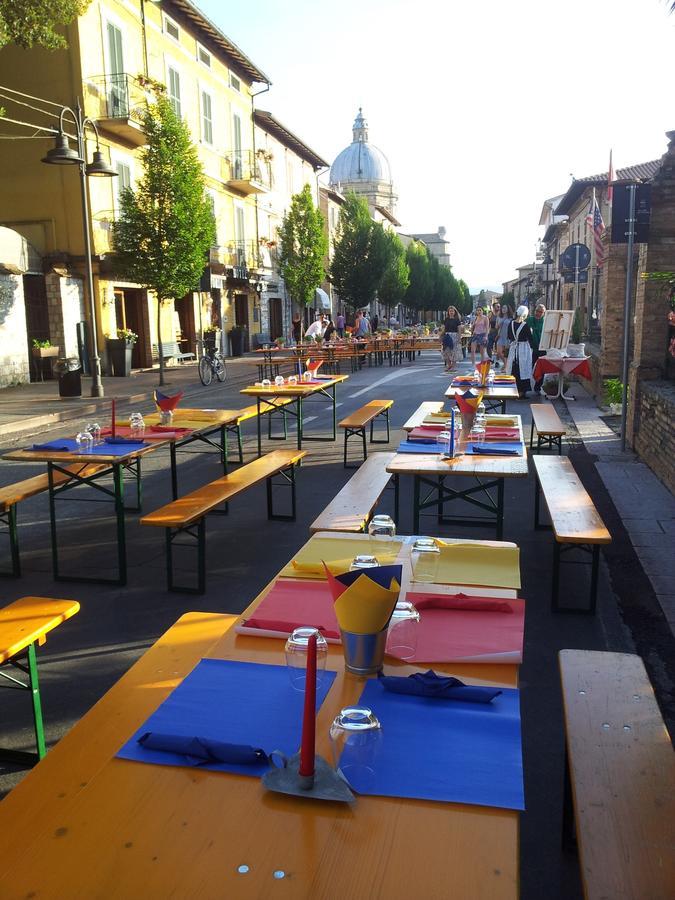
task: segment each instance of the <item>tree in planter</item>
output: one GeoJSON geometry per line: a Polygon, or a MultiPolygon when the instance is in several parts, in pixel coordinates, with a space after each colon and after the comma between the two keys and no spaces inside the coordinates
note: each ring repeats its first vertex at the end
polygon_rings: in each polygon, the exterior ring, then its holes
{"type": "Polygon", "coordinates": [[[330,268],[330,278],[345,305],[354,310],[368,305],[373,301],[387,267],[388,259],[387,239],[383,227],[371,219],[367,201],[350,191],[341,210],[337,228],[333,257],[330,268]]]}
{"type": "Polygon", "coordinates": [[[325,235],[323,218],[320,212],[314,205],[310,185],[305,185],[301,192],[293,195],[289,211],[285,216],[279,229],[280,249],[279,256],[280,270],[290,296],[300,306],[309,306],[315,298],[315,292],[325,277],[324,261],[327,251],[327,239],[325,235]]]}
{"type": "Polygon", "coordinates": [[[159,384],[164,385],[164,363],[161,333],[161,314],[163,302],[197,289],[209,248],[214,244],[216,235],[212,207],[206,195],[202,170],[195,147],[191,143],[187,125],[176,115],[167,97],[158,93],[155,102],[144,112],[143,123],[147,144],[141,154],[144,172],[135,189],[129,188],[122,192],[120,217],[115,224],[113,234],[117,270],[121,276],[154,292],[157,299],[157,325],[159,360],[159,384]]]}

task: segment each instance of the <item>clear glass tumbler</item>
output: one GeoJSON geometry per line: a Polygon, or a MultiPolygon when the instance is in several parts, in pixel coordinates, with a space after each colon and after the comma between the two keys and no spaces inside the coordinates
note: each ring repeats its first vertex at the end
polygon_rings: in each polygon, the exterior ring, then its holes
{"type": "Polygon", "coordinates": [[[145,425],[143,417],[141,413],[132,413],[130,417],[130,435],[132,438],[143,439],[145,432],[145,425]]]}
{"type": "Polygon", "coordinates": [[[368,533],[371,535],[384,535],[394,537],[396,534],[396,526],[394,521],[389,515],[375,515],[371,520],[368,526],[368,533]]]}
{"type": "Polygon", "coordinates": [[[86,426],[86,430],[92,435],[93,443],[95,445],[101,443],[101,427],[99,423],[90,423],[86,426]]]}
{"type": "Polygon", "coordinates": [[[418,628],[420,621],[420,614],[411,602],[400,599],[397,603],[389,623],[386,648],[386,652],[401,659],[412,659],[416,653],[418,640],[418,628]]]}
{"type": "Polygon", "coordinates": [[[363,554],[361,555],[357,555],[353,560],[350,566],[350,571],[361,569],[367,569],[379,566],[379,562],[375,556],[363,554]]]}
{"type": "Polygon", "coordinates": [[[378,755],[381,749],[382,735],[381,724],[372,711],[366,707],[355,706],[342,709],[332,723],[329,734],[335,770],[356,790],[366,787],[369,778],[374,773],[378,755]]]}
{"type": "Polygon", "coordinates": [[[93,436],[89,431],[85,429],[76,435],[76,443],[78,448],[78,452],[83,453],[92,452],[94,443],[93,436]]]}
{"type": "Polygon", "coordinates": [[[328,646],[325,638],[316,628],[309,626],[303,626],[295,629],[287,640],[285,647],[285,653],[287,669],[293,689],[301,692],[305,691],[306,677],[307,651],[309,639],[312,634],[317,633],[317,684],[321,684],[325,672],[328,653],[328,646]]]}

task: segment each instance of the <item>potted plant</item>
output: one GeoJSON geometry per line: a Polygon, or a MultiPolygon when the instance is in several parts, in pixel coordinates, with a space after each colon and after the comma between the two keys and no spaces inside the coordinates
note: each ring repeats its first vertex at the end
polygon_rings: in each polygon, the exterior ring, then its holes
{"type": "Polygon", "coordinates": [[[210,349],[215,349],[219,330],[218,326],[212,325],[206,325],[203,330],[204,347],[210,349]]]}
{"type": "Polygon", "coordinates": [[[275,339],[275,343],[278,348],[283,348],[285,344],[285,338],[283,337],[279,337],[275,339]]]}
{"type": "Polygon", "coordinates": [[[41,359],[58,357],[59,353],[59,347],[51,344],[50,340],[41,340],[33,339],[32,344],[32,353],[33,357],[41,359]]]}
{"type": "Polygon", "coordinates": [[[604,387],[605,401],[609,409],[611,415],[620,415],[622,410],[623,390],[623,385],[619,378],[612,378],[604,380],[604,387]]]}
{"type": "Polygon", "coordinates": [[[568,356],[576,358],[581,358],[585,356],[585,345],[582,341],[583,317],[581,307],[576,307],[571,334],[572,339],[567,348],[567,352],[568,356]]]}
{"type": "Polygon", "coordinates": [[[108,357],[111,369],[111,374],[116,377],[128,377],[131,372],[131,363],[133,347],[139,336],[127,328],[123,328],[116,331],[116,337],[108,337],[106,342],[108,357]]]}

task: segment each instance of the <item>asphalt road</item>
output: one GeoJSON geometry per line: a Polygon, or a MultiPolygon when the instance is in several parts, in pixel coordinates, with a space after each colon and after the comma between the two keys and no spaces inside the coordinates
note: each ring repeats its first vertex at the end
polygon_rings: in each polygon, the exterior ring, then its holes
{"type": "MultiPolygon", "coordinates": [[[[137,513],[128,515],[129,586],[122,588],[52,581],[47,496],[41,495],[22,504],[19,514],[23,577],[3,580],[2,603],[27,595],[77,598],[82,612],[55,631],[39,654],[47,742],[53,744],[99,699],[159,635],[188,610],[240,612],[308,538],[308,526],[352,474],[342,468],[342,443],[306,444],[309,455],[298,476],[298,515],[295,524],[266,520],[264,485],[231,502],[229,515],[209,519],[207,531],[208,589],[202,598],[165,591],[164,537],[160,529],[141,528],[137,513]]],[[[602,555],[597,616],[551,614],[549,601],[552,542],[550,534],[532,529],[533,477],[506,480],[505,539],[517,542],[521,550],[522,595],[527,601],[525,649],[520,681],[527,811],[521,817],[521,897],[573,900],[581,895],[576,856],[562,852],[560,839],[564,739],[556,651],[567,647],[639,652],[646,658],[667,718],[673,723],[673,642],[634,558],[628,557],[621,525],[587,455],[572,437],[568,449],[615,537],[615,545],[602,555]]],[[[391,449],[399,442],[399,427],[423,400],[441,399],[447,382],[436,354],[427,353],[412,366],[366,368],[338,388],[339,415],[347,414],[370,399],[393,398],[391,449]]],[[[105,573],[114,558],[114,531],[101,506],[64,499],[59,511],[64,570],[86,574],[105,573]]],[[[30,711],[20,692],[2,692],[2,744],[19,749],[31,746],[30,711]]],[[[144,509],[151,510],[170,499],[168,452],[151,453],[143,467],[144,509]]],[[[221,474],[216,456],[185,454],[178,459],[181,494],[221,474]]],[[[226,384],[191,389],[183,405],[232,408],[247,405],[236,387],[226,384]]],[[[585,604],[588,586],[586,566],[564,567],[564,596],[571,603],[585,604]]],[[[306,406],[307,432],[326,433],[330,422],[329,403],[324,400],[306,406]]],[[[493,539],[493,530],[438,526],[434,515],[421,528],[428,533],[493,539]]],[[[0,466],[0,484],[10,483],[42,469],[4,461],[0,466]]],[[[411,533],[411,485],[403,478],[399,533],[411,533]]],[[[22,771],[0,766],[0,792],[7,792],[22,776],[22,771]]],[[[529,403],[513,400],[509,409],[522,413],[529,434],[529,403]]],[[[255,422],[247,425],[246,459],[254,454],[255,422]]],[[[393,513],[393,492],[386,492],[380,511],[393,513]]],[[[75,421],[57,433],[72,434],[82,422],[75,421]]]]}

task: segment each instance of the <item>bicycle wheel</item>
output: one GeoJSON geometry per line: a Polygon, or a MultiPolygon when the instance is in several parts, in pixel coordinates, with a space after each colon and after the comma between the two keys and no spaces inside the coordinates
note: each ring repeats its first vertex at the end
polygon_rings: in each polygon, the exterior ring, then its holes
{"type": "Polygon", "coordinates": [[[226,372],[224,360],[219,356],[214,359],[214,370],[217,378],[220,383],[224,382],[226,378],[226,372]]]}
{"type": "Polygon", "coordinates": [[[203,385],[207,386],[211,384],[213,375],[213,368],[211,360],[205,356],[200,359],[198,368],[200,379],[203,385]]]}

